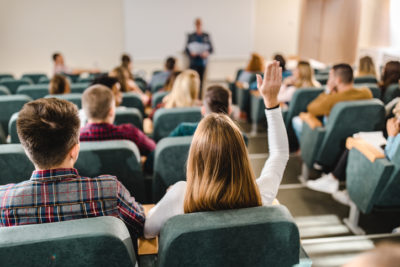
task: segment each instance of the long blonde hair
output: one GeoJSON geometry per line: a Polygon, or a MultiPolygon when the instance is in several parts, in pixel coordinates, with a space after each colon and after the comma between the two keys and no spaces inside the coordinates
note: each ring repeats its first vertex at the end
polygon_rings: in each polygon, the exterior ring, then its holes
{"type": "Polygon", "coordinates": [[[359,76],[372,76],[376,77],[376,72],[374,64],[372,58],[368,56],[363,56],[365,57],[360,58],[359,62],[358,75],[359,76]]]}
{"type": "Polygon", "coordinates": [[[193,138],[189,153],[187,165],[187,184],[184,203],[184,212],[187,213],[251,207],[262,205],[259,189],[256,184],[255,177],[251,167],[243,137],[240,130],[236,125],[227,115],[212,113],[204,118],[198,126],[193,138]]]}
{"type": "Polygon", "coordinates": [[[185,107],[189,107],[194,105],[197,98],[200,86],[200,80],[199,76],[197,72],[193,70],[186,70],[179,74],[176,78],[174,83],[170,94],[166,97],[165,102],[165,108],[185,107]]]}
{"type": "Polygon", "coordinates": [[[296,88],[307,87],[314,87],[319,85],[315,79],[314,78],[314,72],[310,65],[310,63],[306,61],[299,61],[297,66],[298,76],[300,76],[295,78],[297,78],[294,85],[296,88]]]}

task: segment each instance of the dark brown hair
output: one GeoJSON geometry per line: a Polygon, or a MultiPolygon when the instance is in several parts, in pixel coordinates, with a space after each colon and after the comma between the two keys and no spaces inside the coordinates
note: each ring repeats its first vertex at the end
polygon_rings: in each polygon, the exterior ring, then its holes
{"type": "Polygon", "coordinates": [[[17,121],[17,132],[22,145],[33,163],[40,169],[48,169],[56,166],[62,163],[73,146],[79,143],[79,136],[80,122],[76,105],[68,101],[56,98],[42,98],[25,104],[19,113],[17,121]]]}
{"type": "Polygon", "coordinates": [[[69,82],[66,77],[60,74],[55,74],[51,80],[49,84],[49,94],[53,95],[62,94],[66,94],[70,93],[70,87],[69,82]]]}
{"type": "Polygon", "coordinates": [[[204,102],[207,113],[212,113],[210,112],[228,114],[231,98],[231,93],[229,90],[222,86],[218,85],[213,85],[215,86],[210,86],[207,90],[204,97],[204,102]]]}
{"type": "Polygon", "coordinates": [[[385,65],[380,84],[380,87],[382,91],[382,93],[385,93],[387,87],[392,84],[397,83],[399,82],[400,78],[400,62],[398,61],[389,61],[385,65]]]}
{"type": "Polygon", "coordinates": [[[82,96],[82,107],[88,119],[93,119],[104,120],[107,116],[114,101],[114,97],[112,91],[107,87],[103,85],[98,84],[92,86],[85,90],[82,96]]]}
{"type": "Polygon", "coordinates": [[[333,69],[335,73],[335,76],[337,76],[341,78],[342,83],[347,84],[351,84],[353,81],[354,80],[353,75],[353,71],[352,67],[348,64],[342,63],[343,64],[338,64],[333,66],[333,69]]]}

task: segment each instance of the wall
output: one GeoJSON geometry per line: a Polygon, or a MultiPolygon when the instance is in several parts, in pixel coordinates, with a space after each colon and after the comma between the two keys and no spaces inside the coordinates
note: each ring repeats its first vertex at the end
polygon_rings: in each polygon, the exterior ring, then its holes
{"type": "Polygon", "coordinates": [[[122,0],[87,0],[83,1],[77,0],[70,0],[66,1],[58,0],[0,0],[0,72],[11,72],[18,76],[24,72],[45,72],[50,74],[52,70],[52,63],[51,56],[54,51],[61,51],[65,56],[67,65],[71,67],[100,68],[109,69],[118,63],[120,54],[123,49],[123,40],[124,36],[122,18],[122,0]]]}

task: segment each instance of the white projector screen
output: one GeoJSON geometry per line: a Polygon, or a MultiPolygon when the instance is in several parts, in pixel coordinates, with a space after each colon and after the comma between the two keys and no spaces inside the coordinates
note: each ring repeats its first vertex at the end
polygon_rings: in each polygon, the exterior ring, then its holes
{"type": "Polygon", "coordinates": [[[214,51],[213,58],[223,59],[226,58],[248,58],[252,48],[253,10],[254,0],[145,0],[124,0],[125,50],[129,53],[137,60],[162,60],[171,55],[174,56],[181,54],[184,49],[188,34],[194,31],[194,19],[199,16],[203,21],[203,31],[209,33],[214,47],[214,51]]]}

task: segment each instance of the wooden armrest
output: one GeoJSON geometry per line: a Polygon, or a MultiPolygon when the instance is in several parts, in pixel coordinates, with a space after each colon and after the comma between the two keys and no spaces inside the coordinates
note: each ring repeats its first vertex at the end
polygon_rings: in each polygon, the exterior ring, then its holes
{"type": "Polygon", "coordinates": [[[242,89],[247,89],[249,88],[249,84],[247,83],[243,83],[238,81],[235,83],[237,88],[242,89]]]}
{"type": "MultiPolygon", "coordinates": [[[[142,237],[143,238],[138,238],[138,254],[141,255],[145,255],[158,254],[158,237],[157,237],[150,239],[146,239],[142,237]]],[[[155,206],[154,204],[146,204],[148,205],[143,205],[144,211],[147,217],[149,210],[155,206]]]]}
{"type": "Polygon", "coordinates": [[[261,96],[258,90],[253,90],[250,92],[253,96],[257,97],[261,97],[261,96]]]}
{"type": "Polygon", "coordinates": [[[348,137],[346,141],[346,148],[350,150],[354,148],[361,152],[366,158],[372,162],[374,162],[376,159],[385,158],[385,155],[380,151],[376,148],[364,140],[360,138],[358,138],[348,137]]]}
{"type": "Polygon", "coordinates": [[[317,127],[322,127],[322,124],[320,120],[319,120],[313,115],[309,113],[302,112],[299,116],[304,122],[308,124],[311,129],[315,129],[317,127]]]}

